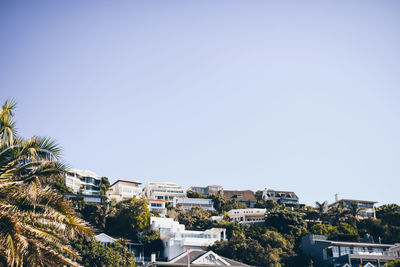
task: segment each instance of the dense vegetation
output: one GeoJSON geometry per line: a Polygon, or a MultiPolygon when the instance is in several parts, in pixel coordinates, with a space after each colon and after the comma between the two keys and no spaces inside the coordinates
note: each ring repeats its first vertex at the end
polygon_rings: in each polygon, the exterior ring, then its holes
{"type": "MultiPolygon", "coordinates": [[[[162,254],[162,243],[159,232],[152,230],[149,225],[150,216],[157,216],[148,210],[146,200],[134,198],[116,203],[90,204],[79,202],[66,203],[61,194],[69,192],[62,176],[66,167],[60,160],[61,149],[52,139],[40,137],[22,138],[16,134],[14,118],[15,103],[7,100],[0,111],[0,266],[102,266],[135,266],[135,255],[127,249],[126,242],[139,242],[144,245],[145,257],[155,251],[159,259],[162,254]],[[91,229],[108,234],[121,239],[106,247],[95,241],[91,229]]],[[[226,212],[232,209],[245,208],[245,205],[235,200],[226,200],[219,194],[206,196],[189,190],[188,197],[212,198],[216,212],[210,212],[197,207],[187,211],[169,207],[168,216],[177,220],[191,230],[203,230],[215,227],[227,228],[228,241],[219,241],[209,248],[219,254],[248,264],[260,266],[310,266],[310,258],[301,254],[301,237],[307,233],[325,235],[334,240],[359,241],[368,233],[376,242],[389,243],[400,243],[400,207],[396,205],[384,205],[376,209],[376,219],[372,218],[360,220],[357,216],[361,209],[355,202],[349,208],[341,205],[328,208],[326,204],[317,202],[315,207],[300,205],[288,207],[280,205],[273,201],[262,201],[260,190],[256,194],[257,201],[256,207],[267,209],[267,215],[264,223],[247,226],[229,220],[226,212]],[[223,219],[219,221],[210,220],[211,215],[221,215],[223,219]]],[[[101,194],[105,195],[110,185],[108,178],[102,177],[101,194]]],[[[400,266],[400,260],[388,264],[392,267],[400,266]]]]}
{"type": "Polygon", "coordinates": [[[64,168],[64,164],[60,161],[60,148],[52,139],[40,137],[22,138],[16,134],[14,117],[15,105],[12,101],[6,101],[0,112],[0,265],[15,266],[61,266],[66,265],[77,266],[81,256],[70,245],[78,238],[90,237],[91,232],[83,221],[77,218],[73,210],[67,205],[62,196],[56,188],[58,184],[62,184],[64,168]]]}

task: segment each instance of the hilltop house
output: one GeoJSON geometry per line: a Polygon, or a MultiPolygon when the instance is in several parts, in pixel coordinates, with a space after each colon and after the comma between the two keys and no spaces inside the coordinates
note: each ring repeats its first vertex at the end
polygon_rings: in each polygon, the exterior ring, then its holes
{"type": "Polygon", "coordinates": [[[198,207],[202,208],[206,210],[213,211],[215,210],[213,206],[213,201],[212,199],[194,198],[177,198],[176,201],[176,207],[179,208],[186,210],[189,210],[194,207],[198,207]]]}
{"type": "Polygon", "coordinates": [[[66,172],[64,176],[65,180],[65,184],[76,194],[78,193],[84,195],[99,195],[100,193],[101,178],[93,172],[86,170],[81,170],[71,169],[66,172]]]}
{"type": "Polygon", "coordinates": [[[295,204],[299,204],[299,199],[297,195],[292,191],[278,191],[270,189],[265,189],[263,192],[262,196],[263,200],[273,200],[279,204],[291,205],[295,204]]]}
{"type": "Polygon", "coordinates": [[[187,189],[187,191],[192,191],[200,193],[205,195],[214,194],[218,194],[223,190],[222,186],[216,185],[209,185],[205,187],[196,186],[192,186],[187,189]]]}
{"type": "Polygon", "coordinates": [[[253,208],[250,208],[246,209],[233,209],[229,211],[227,213],[230,219],[234,220],[232,221],[237,221],[244,224],[261,223],[265,221],[265,219],[266,209],[253,208]]]}
{"type": "Polygon", "coordinates": [[[256,203],[256,198],[254,192],[250,190],[223,190],[223,197],[227,200],[236,200],[246,205],[250,208],[254,208],[254,207],[256,203]]]}
{"type": "Polygon", "coordinates": [[[145,197],[151,199],[155,199],[164,200],[171,203],[174,208],[176,205],[176,199],[178,198],[182,198],[186,197],[186,194],[183,188],[179,185],[175,183],[169,182],[148,182],[144,188],[143,191],[145,197]]]}
{"type": "Polygon", "coordinates": [[[136,198],[140,197],[141,193],[141,189],[140,187],[141,183],[137,181],[121,180],[117,180],[117,181],[113,183],[107,193],[107,195],[110,200],[114,200],[118,202],[122,200],[129,199],[136,197],[136,198]]]}
{"type": "Polygon", "coordinates": [[[360,210],[357,216],[359,219],[370,218],[368,217],[376,218],[375,205],[378,202],[372,201],[360,200],[344,199],[340,199],[338,194],[336,194],[335,197],[335,202],[329,205],[329,207],[331,207],[339,205],[339,204],[346,208],[351,208],[352,204],[352,203],[356,203],[360,209],[360,210]]]}

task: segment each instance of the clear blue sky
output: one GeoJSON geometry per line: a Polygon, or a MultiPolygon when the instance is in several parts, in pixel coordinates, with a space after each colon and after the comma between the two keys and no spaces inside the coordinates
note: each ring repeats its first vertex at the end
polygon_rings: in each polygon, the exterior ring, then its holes
{"type": "Polygon", "coordinates": [[[63,147],[65,160],[74,168],[91,170],[114,181],[118,179],[173,181],[184,186],[218,184],[227,189],[257,189],[295,190],[303,203],[312,204],[316,201],[333,201],[335,192],[346,198],[375,200],[383,203],[400,203],[400,1],[156,1],[10,1],[0,1],[0,101],[13,97],[18,103],[17,117],[19,131],[22,136],[43,135],[54,137],[63,147]]]}

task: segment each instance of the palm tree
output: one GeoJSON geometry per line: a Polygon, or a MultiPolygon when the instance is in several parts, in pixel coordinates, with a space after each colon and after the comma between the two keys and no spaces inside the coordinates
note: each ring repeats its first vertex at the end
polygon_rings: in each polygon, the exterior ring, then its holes
{"type": "Polygon", "coordinates": [[[14,116],[15,102],[7,100],[0,110],[0,261],[6,262],[8,266],[78,266],[79,255],[70,245],[75,238],[87,236],[91,234],[84,221],[77,218],[74,213],[64,201],[62,196],[52,187],[52,183],[61,178],[66,166],[60,161],[61,149],[52,139],[40,137],[33,137],[26,139],[17,136],[15,129],[14,116]]]}
{"type": "Polygon", "coordinates": [[[317,201],[316,203],[315,201],[316,207],[316,211],[317,209],[319,216],[319,218],[322,222],[325,213],[327,212],[327,205],[326,201],[322,203],[321,203],[317,201]]]}
{"type": "Polygon", "coordinates": [[[361,210],[361,208],[357,202],[355,201],[350,201],[350,205],[347,207],[349,212],[351,216],[357,220],[358,220],[358,219],[357,215],[358,216],[361,210]]]}

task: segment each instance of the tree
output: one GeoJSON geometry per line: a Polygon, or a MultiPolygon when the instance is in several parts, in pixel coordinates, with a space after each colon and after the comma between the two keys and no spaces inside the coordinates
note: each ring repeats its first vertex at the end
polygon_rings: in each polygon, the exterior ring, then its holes
{"type": "Polygon", "coordinates": [[[177,218],[179,222],[180,223],[185,225],[186,229],[191,230],[205,230],[209,228],[212,223],[212,221],[208,219],[211,215],[212,214],[208,211],[198,207],[194,207],[191,209],[186,211],[184,210],[178,210],[178,214],[177,218]]]}
{"type": "Polygon", "coordinates": [[[91,267],[103,267],[114,266],[118,267],[135,266],[135,257],[133,252],[129,252],[127,246],[125,239],[120,239],[115,242],[111,243],[108,248],[96,241],[91,241],[81,240],[76,246],[77,250],[79,251],[83,258],[82,263],[84,266],[91,267]]]}
{"type": "Polygon", "coordinates": [[[51,138],[33,137],[27,139],[17,136],[15,129],[14,114],[15,102],[7,100],[0,110],[0,258],[10,266],[57,266],[64,265],[77,266],[78,254],[70,245],[77,237],[89,236],[91,232],[83,221],[77,218],[75,214],[64,201],[62,195],[52,186],[60,180],[65,169],[64,164],[60,161],[61,149],[51,138]]]}
{"type": "Polygon", "coordinates": [[[100,195],[105,196],[106,196],[106,194],[110,187],[110,183],[108,178],[106,177],[101,177],[100,191],[100,195]]]}
{"type": "Polygon", "coordinates": [[[398,259],[394,261],[388,263],[388,267],[400,267],[400,259],[398,259]]]}
{"type": "Polygon", "coordinates": [[[303,233],[307,231],[306,224],[301,214],[296,212],[283,210],[279,211],[275,211],[268,213],[265,222],[266,226],[271,227],[275,229],[279,232],[283,234],[287,234],[292,235],[299,237],[303,233]]]}
{"type": "Polygon", "coordinates": [[[147,201],[143,199],[138,199],[134,198],[127,200],[122,201],[116,204],[115,209],[115,216],[108,218],[106,224],[106,231],[112,234],[130,239],[137,240],[139,232],[149,225],[150,215],[147,205],[147,201]]]}

